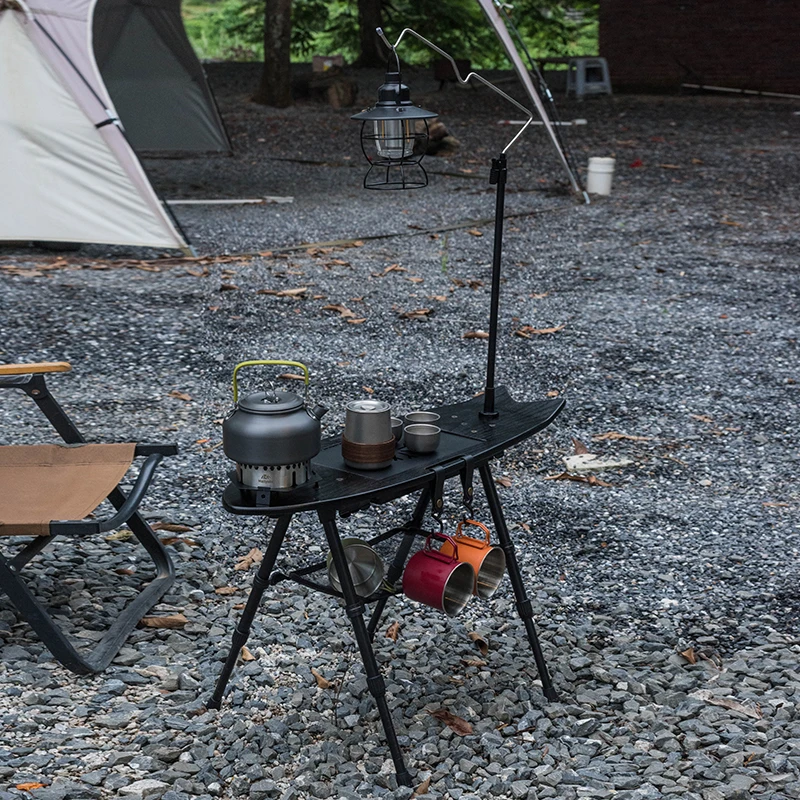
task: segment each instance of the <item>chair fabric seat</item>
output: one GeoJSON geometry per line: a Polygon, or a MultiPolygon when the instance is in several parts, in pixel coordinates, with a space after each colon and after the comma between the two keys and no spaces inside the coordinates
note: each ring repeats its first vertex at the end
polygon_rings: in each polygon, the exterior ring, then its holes
{"type": "Polygon", "coordinates": [[[121,480],[132,464],[136,445],[131,443],[118,444],[90,444],[70,445],[48,444],[25,446],[0,446],[0,536],[21,535],[50,535],[49,523],[54,520],[81,520],[97,508],[121,480]]]}

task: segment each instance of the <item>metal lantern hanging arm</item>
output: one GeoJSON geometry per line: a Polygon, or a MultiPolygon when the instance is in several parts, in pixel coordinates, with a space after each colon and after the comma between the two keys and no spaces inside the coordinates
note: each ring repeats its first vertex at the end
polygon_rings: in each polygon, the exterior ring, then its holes
{"type": "MultiPolygon", "coordinates": [[[[526,121],[492,162],[489,183],[497,187],[496,197],[489,329],[486,378],[482,416],[490,419],[498,416],[495,406],[495,373],[498,330],[499,304],[504,216],[505,189],[507,178],[507,164],[506,153],[520,138],[533,121],[533,112],[477,73],[471,72],[462,78],[455,60],[451,55],[412,29],[405,27],[393,45],[387,38],[381,28],[376,28],[377,34],[392,53],[398,66],[398,83],[399,79],[399,60],[397,56],[397,47],[406,35],[410,34],[450,62],[457,81],[463,86],[474,80],[487,87],[517,108],[526,116],[526,121]]],[[[370,119],[364,115],[375,111],[376,107],[353,118],[370,119]]],[[[367,187],[369,172],[364,182],[367,187]]]]}

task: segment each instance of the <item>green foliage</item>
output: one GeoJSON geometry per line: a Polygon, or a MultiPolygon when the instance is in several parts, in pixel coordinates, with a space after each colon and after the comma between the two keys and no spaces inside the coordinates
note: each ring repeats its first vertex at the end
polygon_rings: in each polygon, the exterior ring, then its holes
{"type": "MultiPolygon", "coordinates": [[[[385,0],[383,10],[385,28],[390,39],[396,38],[404,27],[411,27],[456,57],[470,58],[473,67],[484,68],[508,66],[502,48],[476,0],[385,0]]],[[[187,31],[200,57],[230,60],[259,60],[263,58],[263,34],[264,0],[185,0],[183,11],[187,31]]],[[[592,54],[597,52],[597,0],[572,0],[567,6],[555,0],[518,0],[506,9],[534,57],[592,54]]],[[[294,59],[307,61],[312,54],[342,54],[350,64],[359,56],[358,16],[356,0],[293,0],[292,54],[294,59]]],[[[411,36],[403,40],[401,57],[408,63],[427,64],[437,55],[411,36]]]]}

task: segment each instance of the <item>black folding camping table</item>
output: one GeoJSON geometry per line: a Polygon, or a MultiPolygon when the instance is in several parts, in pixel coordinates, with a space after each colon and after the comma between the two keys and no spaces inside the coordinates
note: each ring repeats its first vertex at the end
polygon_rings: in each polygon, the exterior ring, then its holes
{"type": "Polygon", "coordinates": [[[385,686],[371,643],[388,599],[402,592],[398,584],[416,536],[425,535],[421,529],[428,507],[438,522],[442,512],[445,481],[460,477],[465,507],[471,510],[473,499],[473,472],[478,471],[514,592],[517,611],[524,625],[546,698],[557,700],[541,649],[533,619],[533,611],[524,586],[489,461],[551,424],[565,404],[561,399],[516,403],[504,388],[497,387],[495,401],[496,417],[482,416],[483,397],[434,409],[440,416],[441,440],[435,453],[419,454],[399,447],[392,465],[379,471],[354,470],[343,462],[340,437],[324,440],[320,453],[312,460],[312,479],[295,489],[278,491],[246,489],[233,475],[223,494],[223,505],[231,514],[260,515],[276,520],[246,604],[232,638],[232,644],[209,706],[218,709],[239,654],[246,642],[263,593],[270,586],[286,579],[344,600],[345,613],[351,622],[365,668],[369,690],[375,699],[400,784],[411,785],[411,777],[405,765],[385,695],[385,686]],[[373,544],[397,535],[402,537],[388,572],[385,587],[367,597],[356,595],[336,522],[337,515],[343,517],[373,505],[391,502],[419,491],[415,511],[405,524],[380,534],[367,542],[373,544]],[[306,510],[317,513],[341,584],[341,591],[313,579],[315,573],[326,571],[327,563],[322,561],[285,572],[273,571],[293,516],[306,510]],[[366,605],[374,606],[368,622],[364,619],[366,605]]]}

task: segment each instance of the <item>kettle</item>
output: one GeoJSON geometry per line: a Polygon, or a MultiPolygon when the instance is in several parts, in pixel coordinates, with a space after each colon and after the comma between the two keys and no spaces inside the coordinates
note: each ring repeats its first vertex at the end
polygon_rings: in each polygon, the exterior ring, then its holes
{"type": "Polygon", "coordinates": [[[276,360],[249,360],[237,364],[233,372],[233,395],[235,406],[223,420],[223,449],[227,457],[236,462],[238,479],[249,488],[292,489],[308,481],[311,475],[310,461],[320,451],[321,433],[320,421],[327,409],[319,404],[308,410],[306,403],[309,380],[309,369],[300,362],[276,360]],[[269,389],[252,392],[239,399],[237,376],[241,368],[262,365],[292,366],[301,369],[304,375],[305,393],[303,398],[292,392],[269,389]]]}

